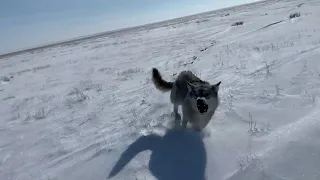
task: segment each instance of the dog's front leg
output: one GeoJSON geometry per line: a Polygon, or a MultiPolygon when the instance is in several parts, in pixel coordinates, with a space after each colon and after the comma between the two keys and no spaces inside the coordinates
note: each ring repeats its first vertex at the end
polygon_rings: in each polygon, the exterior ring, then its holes
{"type": "Polygon", "coordinates": [[[183,114],[182,125],[183,130],[184,129],[187,128],[187,125],[189,121],[187,116],[183,114]]]}
{"type": "Polygon", "coordinates": [[[181,117],[179,113],[178,112],[178,105],[174,105],[173,109],[173,113],[175,118],[175,120],[179,120],[180,122],[181,118],[181,117]]]}
{"type": "Polygon", "coordinates": [[[181,122],[181,116],[178,112],[178,105],[175,105],[174,103],[173,109],[173,113],[175,124],[175,126],[180,126],[181,122]]]}
{"type": "Polygon", "coordinates": [[[187,125],[190,119],[189,120],[188,112],[189,114],[188,110],[190,109],[186,108],[188,107],[182,106],[182,115],[183,115],[182,119],[182,123],[181,127],[184,129],[188,128],[187,127],[187,125]]]}
{"type": "Polygon", "coordinates": [[[185,129],[187,127],[188,121],[189,120],[183,119],[182,122],[182,128],[185,129]]]}

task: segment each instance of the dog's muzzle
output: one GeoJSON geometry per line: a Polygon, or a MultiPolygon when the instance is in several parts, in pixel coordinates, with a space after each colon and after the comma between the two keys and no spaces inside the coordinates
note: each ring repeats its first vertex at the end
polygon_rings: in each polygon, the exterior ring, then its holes
{"type": "Polygon", "coordinates": [[[207,112],[208,108],[208,105],[206,101],[202,99],[197,99],[197,107],[200,113],[204,113],[207,112]]]}

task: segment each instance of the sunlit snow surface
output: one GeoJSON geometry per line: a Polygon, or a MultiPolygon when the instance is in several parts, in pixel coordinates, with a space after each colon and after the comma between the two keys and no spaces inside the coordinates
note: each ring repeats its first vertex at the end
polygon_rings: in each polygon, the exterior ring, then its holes
{"type": "Polygon", "coordinates": [[[208,13],[166,23],[156,28],[152,26],[85,40],[77,43],[70,43],[0,59],[1,72],[0,95],[0,180],[101,180],[110,178],[116,180],[271,180],[320,180],[320,112],[319,108],[320,80],[320,0],[309,1],[270,1],[208,13]],[[213,83],[222,81],[220,91],[221,105],[203,133],[170,131],[172,121],[169,94],[156,90],[150,80],[152,67],[157,67],[166,80],[173,80],[181,70],[192,70],[203,79],[213,83]],[[300,12],[300,17],[289,19],[290,14],[300,12]],[[232,26],[235,22],[243,21],[242,25],[232,26]]]}

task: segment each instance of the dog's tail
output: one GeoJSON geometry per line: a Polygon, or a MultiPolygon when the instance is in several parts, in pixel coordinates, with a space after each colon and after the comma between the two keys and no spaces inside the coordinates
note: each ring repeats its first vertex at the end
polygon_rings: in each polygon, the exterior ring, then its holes
{"type": "Polygon", "coordinates": [[[157,70],[159,69],[153,68],[152,71],[152,80],[154,84],[157,89],[163,92],[166,92],[171,90],[173,86],[173,82],[168,82],[162,79],[162,77],[159,71],[157,70]]]}

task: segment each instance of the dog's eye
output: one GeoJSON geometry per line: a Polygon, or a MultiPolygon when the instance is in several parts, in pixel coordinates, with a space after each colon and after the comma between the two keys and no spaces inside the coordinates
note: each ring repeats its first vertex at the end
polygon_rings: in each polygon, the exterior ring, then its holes
{"type": "Polygon", "coordinates": [[[213,92],[213,96],[216,97],[218,96],[218,93],[217,92],[213,92]]]}

